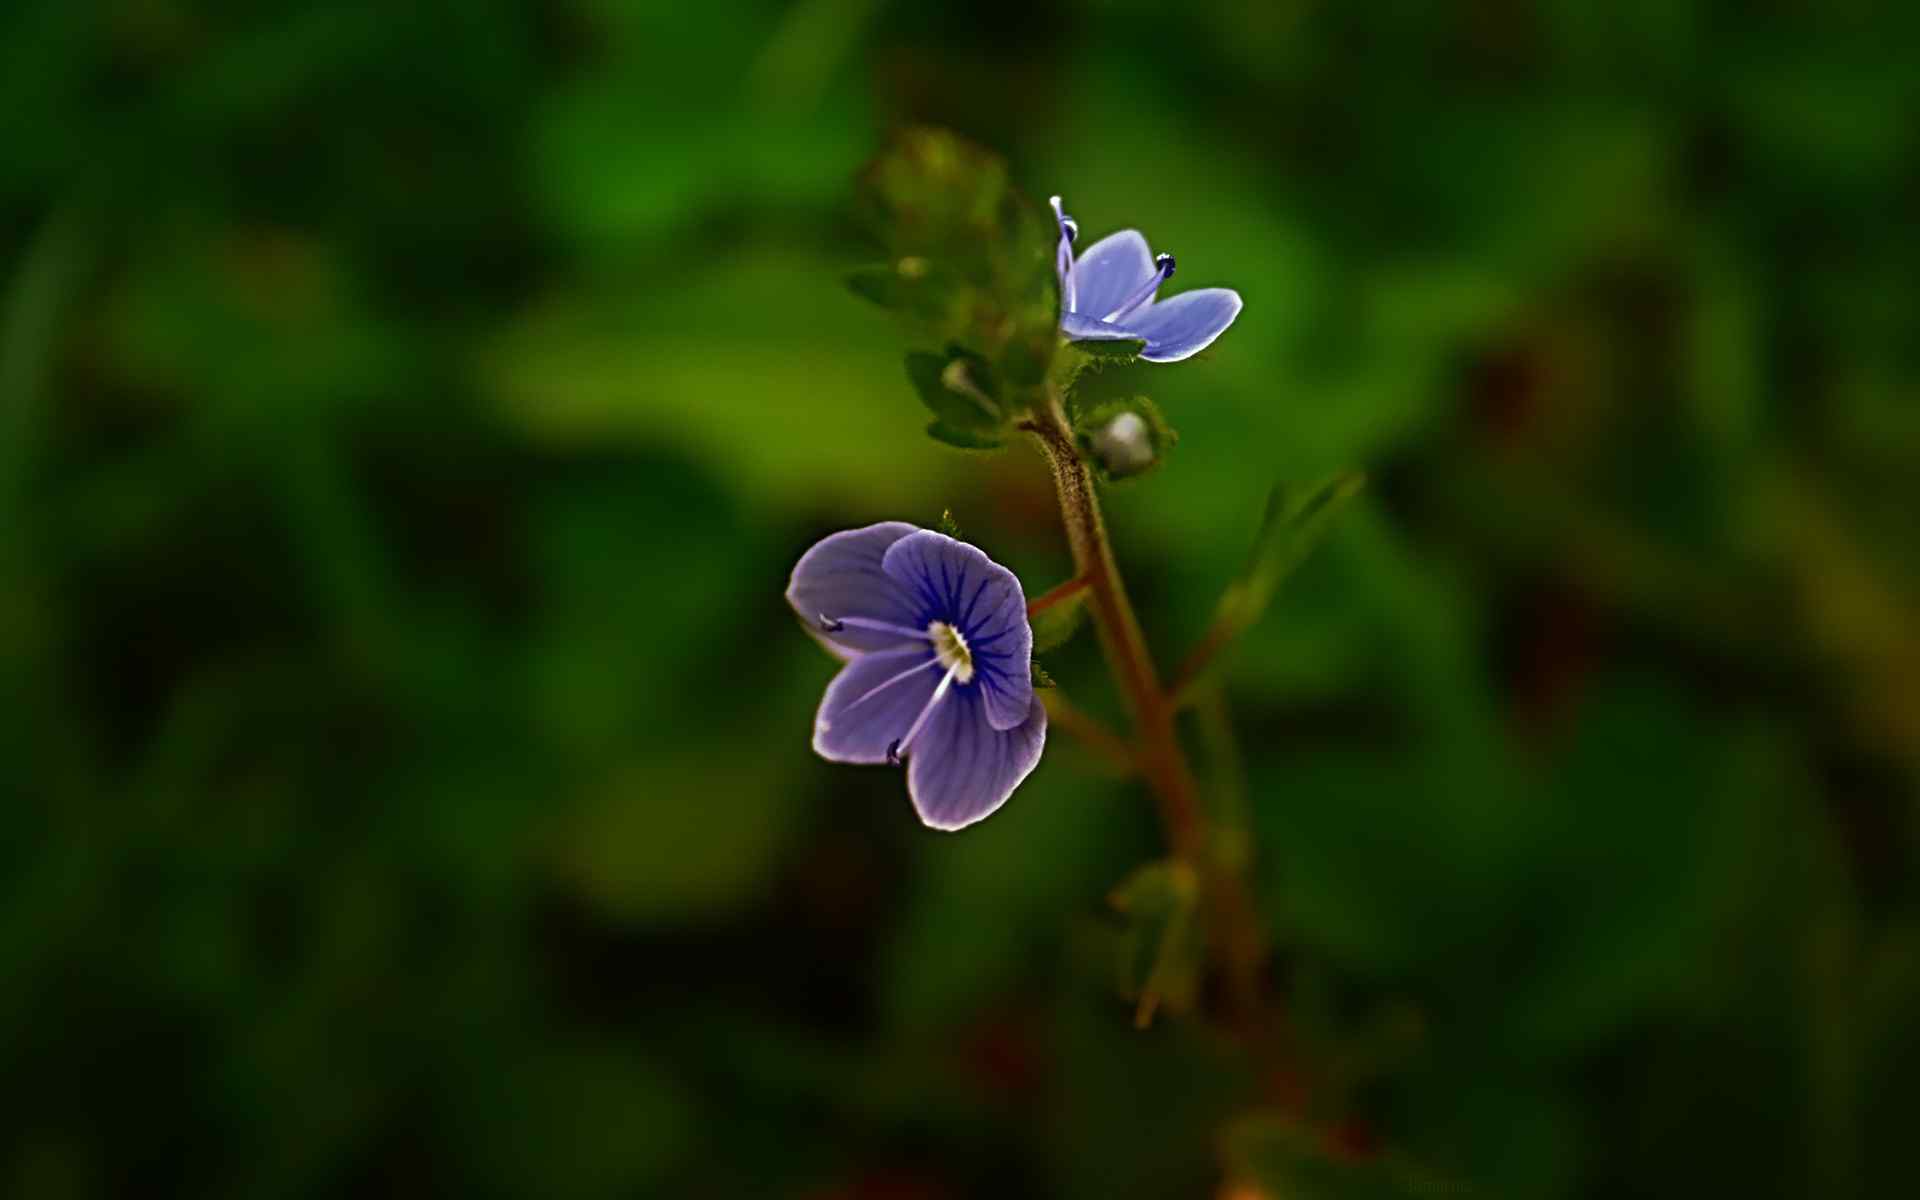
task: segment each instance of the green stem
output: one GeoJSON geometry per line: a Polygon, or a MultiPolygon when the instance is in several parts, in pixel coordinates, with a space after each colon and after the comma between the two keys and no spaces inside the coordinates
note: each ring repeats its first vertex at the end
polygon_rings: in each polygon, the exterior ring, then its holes
{"type": "Polygon", "coordinates": [[[1051,467],[1077,577],[1086,581],[1090,607],[1104,653],[1133,720],[1138,743],[1137,762],[1158,803],[1161,820],[1173,855],[1199,872],[1219,932],[1233,1008],[1238,1019],[1253,1020],[1259,1007],[1265,943],[1241,874],[1223,868],[1211,849],[1196,780],[1176,731],[1176,707],[1161,683],[1111,549],[1090,471],[1078,455],[1057,393],[1049,391],[1045,404],[1024,427],[1034,434],[1051,467]]]}

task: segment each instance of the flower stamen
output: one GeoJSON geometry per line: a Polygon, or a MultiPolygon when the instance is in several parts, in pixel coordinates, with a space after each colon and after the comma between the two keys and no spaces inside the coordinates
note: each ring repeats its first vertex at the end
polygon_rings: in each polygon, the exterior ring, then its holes
{"type": "Polygon", "coordinates": [[[1163,253],[1155,257],[1156,272],[1114,309],[1100,319],[1110,323],[1124,319],[1152,299],[1160,285],[1173,276],[1176,266],[1175,257],[1169,253],[1163,253]]]}
{"type": "Polygon", "coordinates": [[[1049,198],[1049,203],[1055,214],[1060,234],[1056,252],[1056,268],[1061,290],[1061,312],[1075,312],[1076,291],[1071,273],[1074,262],[1072,247],[1080,232],[1076,221],[1064,212],[1061,197],[1057,195],[1049,198]]]}
{"type": "Polygon", "coordinates": [[[866,618],[852,617],[834,618],[823,613],[818,616],[818,621],[823,633],[837,633],[849,628],[890,634],[921,641],[931,640],[931,632],[866,618]]]}
{"type": "Polygon", "coordinates": [[[942,621],[932,621],[925,635],[933,645],[937,662],[952,669],[956,674],[957,682],[964,685],[971,682],[974,674],[974,665],[971,651],[966,640],[957,627],[942,621]]]}
{"type": "Polygon", "coordinates": [[[905,753],[917,736],[925,726],[933,711],[945,697],[963,665],[957,662],[950,667],[917,717],[906,734],[890,743],[887,750],[887,760],[892,765],[900,765],[900,755],[905,753]]]}
{"type": "Polygon", "coordinates": [[[938,657],[926,659],[911,666],[872,688],[847,705],[844,711],[850,711],[867,700],[916,673],[927,668],[940,665],[938,657]]]}

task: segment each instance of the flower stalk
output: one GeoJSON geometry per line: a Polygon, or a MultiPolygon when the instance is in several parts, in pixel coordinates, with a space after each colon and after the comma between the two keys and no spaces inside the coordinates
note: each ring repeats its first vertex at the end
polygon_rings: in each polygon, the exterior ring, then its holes
{"type": "Polygon", "coordinates": [[[1134,757],[1158,804],[1161,821],[1173,856],[1198,872],[1220,943],[1233,1017],[1242,1023],[1256,1020],[1261,1002],[1265,942],[1243,877],[1214,854],[1196,779],[1178,735],[1176,703],[1161,683],[1112,551],[1090,471],[1078,454],[1059,395],[1052,387],[1022,427],[1033,435],[1050,465],[1078,580],[1085,580],[1087,600],[1104,654],[1133,721],[1138,744],[1134,757]]]}

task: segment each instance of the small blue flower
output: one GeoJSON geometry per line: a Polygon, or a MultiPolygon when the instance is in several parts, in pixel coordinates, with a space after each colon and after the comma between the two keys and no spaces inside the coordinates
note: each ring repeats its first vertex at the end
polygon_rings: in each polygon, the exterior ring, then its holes
{"type": "Polygon", "coordinates": [[[1056,263],[1061,295],[1061,332],[1071,340],[1144,340],[1143,359],[1152,362],[1180,362],[1207,347],[1234,322],[1243,304],[1237,292],[1224,288],[1203,288],[1155,301],[1158,286],[1173,276],[1176,262],[1171,254],[1153,255],[1144,237],[1136,230],[1123,230],[1099,240],[1076,260],[1071,246],[1078,236],[1078,224],[1062,210],[1060,196],[1050,198],[1059,229],[1056,263]]]}
{"type": "Polygon", "coordinates": [[[1032,633],[1022,587],[1015,576],[969,544],[901,522],[888,522],[828,535],[804,554],[793,571],[786,599],[814,635],[847,663],[828,686],[816,717],[812,747],[824,758],[840,763],[906,763],[910,796],[923,823],[936,829],[956,830],[994,813],[1035,766],[1044,746],[1047,718],[1031,680],[1032,633]]]}

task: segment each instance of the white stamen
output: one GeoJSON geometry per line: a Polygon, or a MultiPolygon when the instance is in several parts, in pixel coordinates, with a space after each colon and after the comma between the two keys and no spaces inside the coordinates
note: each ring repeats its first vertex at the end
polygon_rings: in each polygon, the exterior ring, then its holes
{"type": "Polygon", "coordinates": [[[1155,258],[1156,270],[1153,275],[1115,308],[1103,317],[1103,321],[1111,323],[1123,319],[1151,300],[1162,282],[1172,277],[1175,269],[1175,260],[1172,254],[1163,253],[1155,258]]]}
{"type": "Polygon", "coordinates": [[[851,617],[834,618],[823,613],[818,618],[823,631],[829,633],[836,633],[848,628],[892,634],[906,638],[923,641],[930,640],[930,632],[867,618],[851,617]]]}
{"type": "Polygon", "coordinates": [[[951,685],[962,668],[962,664],[955,663],[937,685],[932,695],[905,735],[888,746],[887,758],[891,764],[898,765],[901,754],[905,752],[926,724],[933,711],[949,691],[951,685]]]}
{"type": "Polygon", "coordinates": [[[956,671],[957,682],[964,684],[970,683],[974,674],[974,665],[970,650],[958,628],[945,622],[935,621],[929,625],[925,636],[933,645],[937,662],[956,671]]]}
{"type": "Polygon", "coordinates": [[[1072,274],[1074,259],[1072,247],[1078,236],[1078,225],[1063,210],[1061,197],[1057,195],[1049,198],[1049,203],[1055,213],[1061,234],[1056,251],[1056,268],[1061,290],[1061,312],[1076,312],[1076,289],[1072,274]]]}
{"type": "Polygon", "coordinates": [[[847,705],[843,712],[848,711],[897,683],[922,670],[942,664],[938,658],[928,658],[898,673],[881,683],[875,686],[847,705]]]}

